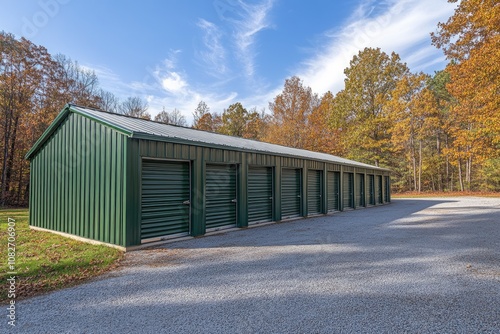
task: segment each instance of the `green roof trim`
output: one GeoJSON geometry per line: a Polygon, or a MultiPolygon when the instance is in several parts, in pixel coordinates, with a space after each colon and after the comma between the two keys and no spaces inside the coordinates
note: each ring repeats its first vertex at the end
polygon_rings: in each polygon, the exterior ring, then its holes
{"type": "Polygon", "coordinates": [[[49,126],[26,154],[25,157],[26,160],[31,160],[36,154],[43,146],[51,136],[68,116],[71,112],[82,116],[114,129],[119,132],[130,137],[132,136],[133,132],[126,129],[122,127],[116,125],[94,115],[84,112],[80,109],[75,108],[73,104],[66,104],[49,126]]]}
{"type": "MultiPolygon", "coordinates": [[[[243,152],[247,152],[261,154],[269,154],[282,157],[287,157],[303,159],[313,159],[311,158],[304,158],[304,156],[300,155],[277,153],[273,153],[265,152],[253,149],[246,149],[235,147],[229,147],[225,145],[213,144],[190,140],[168,137],[164,137],[146,133],[140,132],[134,132],[131,137],[132,139],[149,140],[155,141],[168,142],[178,144],[193,145],[203,147],[222,149],[229,149],[234,151],[243,152]]],[[[329,160],[323,159],[314,158],[314,159],[322,162],[331,163],[341,164],[346,166],[350,166],[360,168],[369,168],[386,171],[391,171],[385,168],[374,166],[361,166],[356,162],[352,163],[344,162],[333,162],[329,160]]]]}
{"type": "Polygon", "coordinates": [[[130,137],[134,134],[134,132],[118,125],[114,123],[109,122],[104,119],[92,114],[87,113],[80,108],[76,108],[71,105],[70,106],[70,111],[74,113],[95,121],[98,123],[111,128],[119,132],[120,133],[130,137]]]}

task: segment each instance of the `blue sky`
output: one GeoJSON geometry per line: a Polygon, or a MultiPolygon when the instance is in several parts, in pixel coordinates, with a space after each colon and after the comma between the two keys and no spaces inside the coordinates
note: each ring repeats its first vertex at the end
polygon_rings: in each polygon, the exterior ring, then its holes
{"type": "Polygon", "coordinates": [[[431,45],[429,32],[435,31],[438,22],[444,22],[452,15],[455,5],[443,0],[384,0],[380,1],[360,0],[267,0],[251,1],[229,0],[101,1],[93,0],[0,0],[0,29],[31,40],[46,47],[53,54],[61,53],[96,71],[102,88],[111,91],[119,97],[140,96],[148,101],[152,116],[163,109],[179,109],[191,122],[192,112],[200,100],[206,101],[212,111],[220,112],[234,102],[240,102],[247,108],[267,108],[268,103],[281,91],[285,78],[297,75],[320,96],[329,90],[334,93],[343,88],[344,70],[354,54],[365,47],[379,47],[386,52],[397,51],[413,72],[422,71],[431,74],[444,68],[446,62],[442,52],[431,45]]]}

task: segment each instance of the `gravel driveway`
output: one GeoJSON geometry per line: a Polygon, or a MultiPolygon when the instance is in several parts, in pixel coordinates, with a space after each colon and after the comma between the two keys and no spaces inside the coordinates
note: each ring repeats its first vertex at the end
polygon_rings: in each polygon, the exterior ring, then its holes
{"type": "Polygon", "coordinates": [[[18,333],[333,333],[500,333],[500,198],[452,198],[398,199],[390,205],[271,225],[169,244],[161,249],[131,252],[127,254],[124,267],[90,283],[28,300],[18,302],[18,333]]]}

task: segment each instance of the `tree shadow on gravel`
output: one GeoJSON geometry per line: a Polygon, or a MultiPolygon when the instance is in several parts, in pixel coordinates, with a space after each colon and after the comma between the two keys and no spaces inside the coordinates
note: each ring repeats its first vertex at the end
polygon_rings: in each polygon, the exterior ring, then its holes
{"type": "Polygon", "coordinates": [[[277,246],[298,245],[317,244],[329,238],[340,242],[345,241],[350,241],[349,234],[355,236],[360,233],[365,233],[369,230],[381,228],[386,224],[398,220],[439,204],[455,202],[447,200],[411,200],[397,199],[387,205],[364,208],[315,217],[283,222],[252,228],[233,231],[208,236],[204,236],[190,240],[178,242],[169,243],[156,247],[170,249],[220,248],[249,246],[257,247],[264,246],[277,246]]]}

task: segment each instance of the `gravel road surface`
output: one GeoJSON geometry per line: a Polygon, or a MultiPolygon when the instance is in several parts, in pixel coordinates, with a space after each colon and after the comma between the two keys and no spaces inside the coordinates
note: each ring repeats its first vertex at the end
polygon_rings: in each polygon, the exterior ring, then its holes
{"type": "Polygon", "coordinates": [[[168,244],[164,248],[127,253],[125,262],[122,268],[92,282],[17,303],[17,327],[11,332],[24,333],[448,333],[500,333],[500,198],[457,198],[396,199],[389,205],[339,213],[332,215],[286,222],[168,244]]]}

